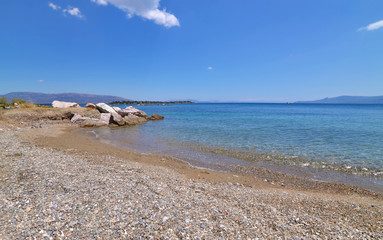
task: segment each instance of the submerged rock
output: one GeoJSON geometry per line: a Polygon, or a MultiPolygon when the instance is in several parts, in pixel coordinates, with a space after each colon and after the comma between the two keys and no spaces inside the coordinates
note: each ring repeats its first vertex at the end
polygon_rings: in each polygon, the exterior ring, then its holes
{"type": "Polygon", "coordinates": [[[122,117],[122,116],[117,113],[112,107],[104,103],[100,103],[96,104],[97,109],[102,113],[110,113],[112,116],[112,120],[116,123],[121,126],[125,124],[125,122],[122,117]]]}
{"type": "Polygon", "coordinates": [[[74,102],[68,102],[58,101],[56,100],[52,102],[52,106],[55,108],[64,108],[79,107],[79,104],[78,104],[74,102]]]}
{"type": "Polygon", "coordinates": [[[164,118],[164,116],[159,115],[155,113],[153,113],[151,117],[150,116],[149,120],[163,120],[164,118]]]}

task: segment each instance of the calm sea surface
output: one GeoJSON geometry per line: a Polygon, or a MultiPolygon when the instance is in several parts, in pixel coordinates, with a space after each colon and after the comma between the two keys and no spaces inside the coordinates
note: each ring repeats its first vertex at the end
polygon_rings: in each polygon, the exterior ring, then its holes
{"type": "Polygon", "coordinates": [[[283,104],[224,103],[220,104],[179,104],[168,106],[135,106],[149,114],[155,113],[165,116],[165,121],[152,121],[138,126],[118,128],[97,128],[92,130],[98,137],[110,143],[133,148],[144,153],[161,154],[177,157],[198,167],[225,166],[232,164],[246,164],[250,161],[259,162],[266,159],[268,164],[273,164],[273,158],[277,164],[293,164],[308,166],[321,166],[327,169],[328,164],[340,169],[356,169],[362,173],[372,171],[372,176],[379,176],[383,170],[383,105],[332,105],[310,104],[283,104]]]}

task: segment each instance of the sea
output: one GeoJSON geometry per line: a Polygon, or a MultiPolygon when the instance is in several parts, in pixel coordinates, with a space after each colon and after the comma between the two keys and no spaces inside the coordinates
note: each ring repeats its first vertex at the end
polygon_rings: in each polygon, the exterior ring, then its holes
{"type": "MultiPolygon", "coordinates": [[[[139,125],[115,128],[103,127],[84,130],[108,144],[129,148],[142,153],[174,157],[195,167],[224,171],[256,167],[296,175],[318,181],[329,181],[355,185],[378,192],[383,192],[383,105],[311,104],[224,103],[223,103],[198,103],[194,104],[183,104],[139,106],[133,106],[149,114],[156,113],[164,116],[165,120],[153,121],[139,125]]],[[[127,105],[115,105],[124,109],[127,105]]]]}

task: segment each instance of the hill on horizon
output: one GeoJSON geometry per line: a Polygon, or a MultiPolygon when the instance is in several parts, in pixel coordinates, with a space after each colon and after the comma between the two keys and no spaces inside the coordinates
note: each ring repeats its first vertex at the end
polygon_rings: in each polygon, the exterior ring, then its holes
{"type": "Polygon", "coordinates": [[[302,103],[323,104],[383,104],[383,96],[338,96],[340,97],[326,98],[320,100],[308,101],[298,101],[294,103],[302,103]]]}
{"type": "Polygon", "coordinates": [[[93,103],[98,103],[103,102],[108,103],[114,101],[129,101],[131,100],[122,97],[107,95],[86,94],[80,93],[49,93],[27,92],[12,92],[1,96],[6,96],[9,102],[10,102],[12,98],[20,98],[38,104],[51,104],[54,100],[71,102],[75,102],[80,104],[93,103]]]}

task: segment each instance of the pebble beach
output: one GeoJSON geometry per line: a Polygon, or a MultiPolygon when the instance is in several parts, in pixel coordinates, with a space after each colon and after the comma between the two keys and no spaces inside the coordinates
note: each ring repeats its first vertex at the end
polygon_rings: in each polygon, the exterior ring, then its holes
{"type": "Polygon", "coordinates": [[[63,133],[74,127],[69,123],[51,124],[45,123],[29,125],[1,124],[0,136],[0,239],[383,239],[383,203],[381,194],[366,194],[362,192],[347,193],[334,191],[329,192],[302,188],[278,187],[255,177],[251,184],[247,181],[241,181],[241,177],[228,173],[220,173],[192,168],[183,163],[172,164],[172,160],[158,156],[149,156],[131,152],[123,152],[114,155],[104,149],[111,148],[105,144],[93,145],[99,151],[90,152],[92,142],[80,142],[77,137],[70,138],[63,133]],[[203,174],[217,177],[209,178],[199,177],[203,174]]]}

